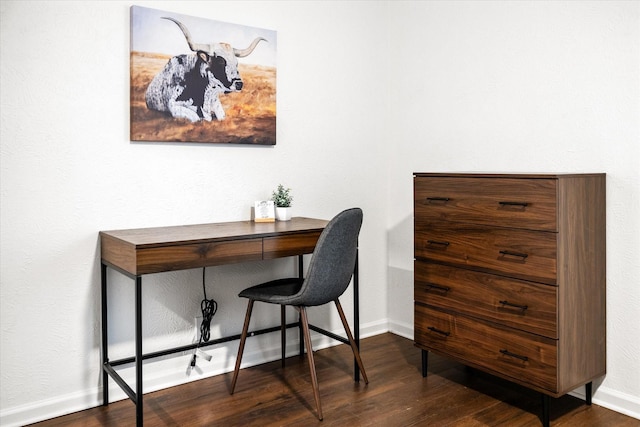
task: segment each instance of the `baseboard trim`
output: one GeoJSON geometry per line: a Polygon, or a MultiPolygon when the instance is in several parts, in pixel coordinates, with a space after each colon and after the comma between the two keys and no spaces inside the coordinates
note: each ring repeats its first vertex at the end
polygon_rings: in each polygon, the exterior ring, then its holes
{"type": "MultiPolygon", "coordinates": [[[[604,386],[599,386],[592,399],[593,403],[611,410],[628,416],[640,420],[640,398],[614,390],[604,386]]],[[[585,398],[584,389],[582,392],[582,396],[577,396],[583,399],[585,398]]],[[[573,395],[574,392],[570,393],[573,395]]]]}
{"type": "Polygon", "coordinates": [[[413,341],[414,339],[413,325],[399,322],[389,321],[388,324],[388,331],[395,334],[405,338],[413,341]]]}

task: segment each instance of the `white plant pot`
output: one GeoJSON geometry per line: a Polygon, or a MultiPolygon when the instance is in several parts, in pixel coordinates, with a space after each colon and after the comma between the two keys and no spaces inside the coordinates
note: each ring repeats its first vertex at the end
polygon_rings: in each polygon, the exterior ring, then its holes
{"type": "Polygon", "coordinates": [[[291,219],[291,207],[276,207],[276,219],[280,221],[287,221],[291,219]]]}

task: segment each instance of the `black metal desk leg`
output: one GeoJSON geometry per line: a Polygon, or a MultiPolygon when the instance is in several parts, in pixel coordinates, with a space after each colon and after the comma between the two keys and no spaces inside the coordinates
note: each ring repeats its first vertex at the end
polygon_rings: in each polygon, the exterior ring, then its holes
{"type": "Polygon", "coordinates": [[[108,363],[108,336],[107,321],[108,317],[107,312],[107,266],[101,262],[101,330],[102,334],[101,338],[102,346],[102,363],[101,370],[103,393],[103,406],[107,406],[109,402],[108,388],[108,375],[103,368],[106,363],[108,363]]]}
{"type": "Polygon", "coordinates": [[[285,305],[281,305],[281,365],[284,369],[285,366],[286,350],[286,318],[285,305]]]}
{"type": "Polygon", "coordinates": [[[592,382],[588,382],[590,383],[585,384],[585,390],[586,400],[586,404],[590,406],[592,403],[592,382]]]}
{"type": "MultiPolygon", "coordinates": [[[[301,358],[304,354],[304,336],[302,326],[301,317],[299,313],[298,313],[299,347],[299,355],[301,358]]],[[[303,255],[298,255],[298,276],[300,279],[304,279],[303,262],[303,255]]]]}
{"type": "MultiPolygon", "coordinates": [[[[356,256],[353,278],[353,285],[354,293],[353,297],[354,311],[354,340],[358,349],[360,349],[360,339],[359,316],[359,273],[358,269],[359,261],[358,256],[359,252],[357,249],[356,256]]],[[[360,377],[360,373],[356,359],[354,357],[354,381],[359,382],[360,377]]]]}
{"type": "Polygon", "coordinates": [[[142,280],[140,276],[137,276],[135,280],[136,282],[135,297],[135,355],[136,377],[136,425],[139,427],[143,426],[143,382],[142,335],[142,280]]]}

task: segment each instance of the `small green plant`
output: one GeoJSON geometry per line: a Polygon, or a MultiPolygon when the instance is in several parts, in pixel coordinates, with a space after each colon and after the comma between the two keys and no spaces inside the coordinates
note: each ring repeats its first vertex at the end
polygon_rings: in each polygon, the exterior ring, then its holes
{"type": "Polygon", "coordinates": [[[273,191],[272,195],[272,199],[277,207],[291,207],[291,203],[293,199],[291,195],[291,188],[286,188],[281,184],[279,184],[276,190],[273,191]]]}

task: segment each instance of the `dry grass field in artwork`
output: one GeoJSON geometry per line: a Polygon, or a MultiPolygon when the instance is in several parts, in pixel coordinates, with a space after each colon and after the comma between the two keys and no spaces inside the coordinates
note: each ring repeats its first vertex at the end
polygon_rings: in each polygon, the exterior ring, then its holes
{"type": "Polygon", "coordinates": [[[145,92],[152,79],[165,65],[171,56],[141,52],[131,52],[131,87],[130,91],[131,106],[131,141],[190,142],[275,145],[276,141],[276,68],[263,66],[239,64],[239,71],[244,83],[242,91],[219,95],[227,117],[221,121],[202,121],[193,123],[185,119],[176,119],[167,114],[148,109],[145,100],[145,92]]]}

